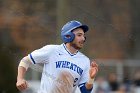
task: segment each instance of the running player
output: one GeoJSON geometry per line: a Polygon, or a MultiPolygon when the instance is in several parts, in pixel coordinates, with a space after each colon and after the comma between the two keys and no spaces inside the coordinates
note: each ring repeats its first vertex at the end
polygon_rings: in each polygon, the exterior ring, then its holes
{"type": "Polygon", "coordinates": [[[94,80],[96,75],[98,71],[98,66],[95,61],[91,62],[91,65],[88,57],[87,57],[79,51],[83,46],[85,41],[85,32],[89,31],[88,30],[88,26],[86,25],[81,24],[79,21],[74,21],[76,20],[68,22],[64,25],[61,31],[61,36],[64,43],[63,43],[60,45],[47,45],[30,53],[29,55],[24,57],[20,62],[18,68],[17,82],[16,85],[19,90],[23,90],[27,89],[28,85],[26,80],[24,78],[26,72],[30,64],[36,64],[40,63],[44,64],[42,75],[40,88],[38,92],[39,93],[74,93],[76,89],[77,85],[80,89],[81,93],[90,93],[92,89],[94,80]]]}

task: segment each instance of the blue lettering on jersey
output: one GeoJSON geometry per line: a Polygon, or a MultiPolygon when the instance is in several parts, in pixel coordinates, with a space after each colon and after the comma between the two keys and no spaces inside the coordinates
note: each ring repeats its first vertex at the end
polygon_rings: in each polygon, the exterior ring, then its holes
{"type": "Polygon", "coordinates": [[[82,75],[83,71],[80,67],[75,64],[71,63],[67,61],[57,61],[56,64],[56,68],[67,68],[77,72],[80,76],[82,75]]]}

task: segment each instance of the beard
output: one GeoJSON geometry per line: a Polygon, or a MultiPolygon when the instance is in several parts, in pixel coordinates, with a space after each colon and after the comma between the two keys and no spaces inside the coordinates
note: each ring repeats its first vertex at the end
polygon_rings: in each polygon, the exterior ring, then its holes
{"type": "Polygon", "coordinates": [[[76,42],[71,42],[71,46],[75,48],[76,50],[80,50],[83,46],[80,46],[81,42],[75,43],[76,42]]]}

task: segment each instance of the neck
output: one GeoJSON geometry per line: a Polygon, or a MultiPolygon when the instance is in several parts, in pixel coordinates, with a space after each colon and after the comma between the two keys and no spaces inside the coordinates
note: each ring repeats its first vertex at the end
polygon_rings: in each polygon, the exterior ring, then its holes
{"type": "Polygon", "coordinates": [[[67,43],[65,44],[67,49],[68,49],[71,54],[73,54],[77,52],[77,48],[76,50],[73,46],[72,47],[70,43],[67,43]]]}

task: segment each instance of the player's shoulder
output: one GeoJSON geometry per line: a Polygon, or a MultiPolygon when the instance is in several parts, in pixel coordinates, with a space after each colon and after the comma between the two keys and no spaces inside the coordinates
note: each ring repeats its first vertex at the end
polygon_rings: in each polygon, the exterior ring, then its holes
{"type": "Polygon", "coordinates": [[[85,68],[89,68],[90,66],[90,60],[87,56],[80,52],[78,53],[79,55],[79,57],[82,62],[82,64],[83,64],[85,68]]]}
{"type": "Polygon", "coordinates": [[[56,49],[61,45],[52,44],[48,44],[50,45],[46,45],[41,48],[44,49],[48,49],[46,50],[51,49],[56,49]]]}
{"type": "Polygon", "coordinates": [[[78,53],[81,58],[87,61],[91,61],[90,60],[86,55],[81,52],[78,53]]]}

